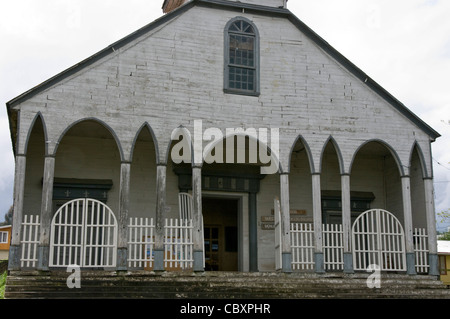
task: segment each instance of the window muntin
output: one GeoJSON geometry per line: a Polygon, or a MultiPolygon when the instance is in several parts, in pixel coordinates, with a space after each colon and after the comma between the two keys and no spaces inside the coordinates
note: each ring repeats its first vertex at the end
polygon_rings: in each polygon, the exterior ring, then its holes
{"type": "Polygon", "coordinates": [[[236,18],[231,22],[226,30],[226,57],[225,91],[231,93],[245,94],[252,95],[256,95],[258,91],[258,39],[256,30],[251,23],[242,18],[236,18]]]}

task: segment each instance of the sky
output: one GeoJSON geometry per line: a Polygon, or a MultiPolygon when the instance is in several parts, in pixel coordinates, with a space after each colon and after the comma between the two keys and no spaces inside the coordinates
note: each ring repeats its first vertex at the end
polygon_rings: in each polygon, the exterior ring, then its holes
{"type": "MultiPolygon", "coordinates": [[[[442,135],[433,145],[433,162],[436,212],[450,209],[450,82],[447,77],[450,70],[450,0],[289,0],[287,8],[337,50],[361,69],[442,135]]],[[[161,8],[163,0],[15,0],[0,2],[0,42],[4,48],[0,52],[0,161],[0,223],[13,201],[14,160],[5,103],[33,87],[99,51],[163,15],[161,8]]],[[[438,223],[438,230],[444,230],[449,224],[438,223]]]]}

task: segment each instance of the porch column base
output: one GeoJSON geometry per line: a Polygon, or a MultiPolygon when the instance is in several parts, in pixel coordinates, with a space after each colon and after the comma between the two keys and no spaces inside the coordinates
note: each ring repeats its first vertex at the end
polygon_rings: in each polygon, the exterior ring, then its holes
{"type": "Polygon", "coordinates": [[[353,254],[351,253],[345,253],[343,254],[344,268],[344,273],[354,273],[353,262],[353,254]]]}
{"type": "Polygon", "coordinates": [[[415,253],[406,253],[407,272],[407,274],[412,275],[417,275],[417,273],[415,267],[415,253]]]}
{"type": "Polygon", "coordinates": [[[127,266],[127,259],[128,249],[126,248],[118,248],[117,251],[117,265],[116,267],[117,271],[125,271],[128,269],[127,266]]]}
{"type": "Polygon", "coordinates": [[[8,270],[12,271],[16,271],[20,270],[20,257],[21,247],[18,245],[12,245],[10,246],[9,255],[8,266],[8,270]]]}
{"type": "Polygon", "coordinates": [[[289,253],[282,253],[282,271],[286,273],[291,273],[292,271],[292,255],[289,251],[289,253]]]}
{"type": "Polygon", "coordinates": [[[315,265],[315,272],[318,273],[325,273],[324,264],[324,257],[323,253],[315,253],[314,257],[315,265]]]}
{"type": "Polygon", "coordinates": [[[429,262],[429,275],[435,276],[439,276],[440,275],[439,268],[439,263],[438,261],[439,259],[437,254],[429,254],[428,258],[429,262]]]}
{"type": "Polygon", "coordinates": [[[49,269],[49,247],[47,246],[39,246],[38,249],[38,254],[37,269],[43,271],[48,271],[49,269]]]}
{"type": "Polygon", "coordinates": [[[164,250],[159,249],[155,249],[153,250],[154,254],[154,263],[153,270],[156,271],[164,271],[164,250]]]}
{"type": "Polygon", "coordinates": [[[194,261],[193,268],[194,272],[203,272],[204,270],[203,255],[203,251],[194,251],[193,253],[194,261]]]}

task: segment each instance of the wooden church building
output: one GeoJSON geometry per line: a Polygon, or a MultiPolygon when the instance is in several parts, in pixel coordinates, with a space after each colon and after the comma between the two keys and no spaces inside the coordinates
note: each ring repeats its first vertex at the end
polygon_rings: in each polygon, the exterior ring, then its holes
{"type": "Polygon", "coordinates": [[[438,275],[431,145],[440,135],[355,65],[344,57],[288,10],[286,0],[165,0],[160,18],[8,102],[7,107],[15,158],[14,217],[8,270],[63,270],[73,265],[92,270],[99,269],[155,271],[317,272],[364,272],[374,265],[387,272],[438,275]]]}

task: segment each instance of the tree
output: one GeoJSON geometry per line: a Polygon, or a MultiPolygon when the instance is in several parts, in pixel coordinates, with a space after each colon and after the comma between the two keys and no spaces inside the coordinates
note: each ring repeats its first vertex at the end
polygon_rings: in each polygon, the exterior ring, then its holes
{"type": "Polygon", "coordinates": [[[5,215],[5,225],[12,225],[13,219],[13,206],[11,206],[8,211],[5,215]]]}
{"type": "Polygon", "coordinates": [[[445,210],[441,212],[437,213],[437,216],[441,218],[440,222],[443,223],[447,221],[450,221],[450,209],[446,209],[448,210],[445,210]]]}
{"type": "Polygon", "coordinates": [[[442,237],[439,238],[439,240],[443,240],[450,241],[450,232],[447,232],[443,234],[442,237]]]}
{"type": "MultiPolygon", "coordinates": [[[[442,223],[449,221],[450,221],[450,209],[448,209],[441,212],[437,213],[437,216],[439,216],[441,220],[439,221],[442,223]]],[[[450,232],[447,232],[443,233],[442,237],[440,237],[440,240],[449,240],[450,242],[450,232]]]]}

